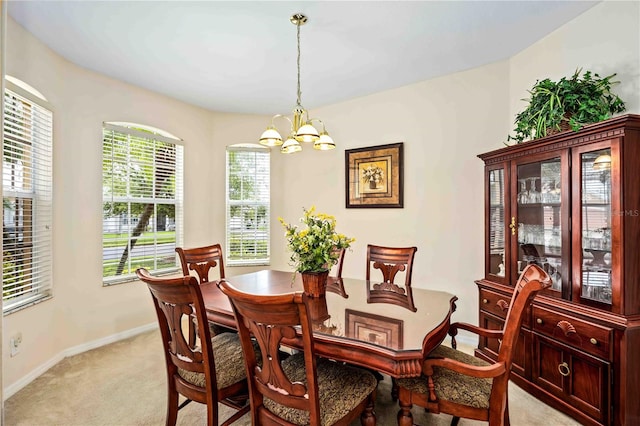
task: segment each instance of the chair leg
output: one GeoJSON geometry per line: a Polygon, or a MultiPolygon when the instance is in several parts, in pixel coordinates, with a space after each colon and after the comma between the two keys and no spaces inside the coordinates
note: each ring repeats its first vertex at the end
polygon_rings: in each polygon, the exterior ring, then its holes
{"type": "Polygon", "coordinates": [[[457,426],[460,420],[460,417],[453,416],[455,417],[452,418],[451,425],[452,426],[457,426]]]}
{"type": "Polygon", "coordinates": [[[361,415],[361,426],[376,426],[376,417],[374,412],[375,390],[367,399],[367,403],[365,409],[361,415]]]}
{"type": "Polygon", "coordinates": [[[398,386],[396,382],[396,379],[392,377],[391,396],[393,402],[397,401],[398,399],[398,386]]]}
{"type": "Polygon", "coordinates": [[[406,403],[400,399],[399,403],[400,409],[397,415],[397,422],[398,426],[413,426],[413,417],[411,412],[412,404],[410,403],[406,403]]]}
{"type": "Polygon", "coordinates": [[[173,389],[171,385],[169,385],[168,394],[167,405],[166,426],[175,426],[177,421],[178,405],[178,395],[177,390],[173,389]]]}

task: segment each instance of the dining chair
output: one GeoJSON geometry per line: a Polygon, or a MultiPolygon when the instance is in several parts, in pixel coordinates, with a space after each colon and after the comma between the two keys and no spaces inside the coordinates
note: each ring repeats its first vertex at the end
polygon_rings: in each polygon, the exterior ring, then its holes
{"type": "Polygon", "coordinates": [[[386,247],[368,244],[367,249],[367,266],[366,270],[367,292],[367,301],[370,303],[388,303],[402,306],[415,312],[417,309],[414,304],[411,288],[412,267],[415,254],[417,247],[386,247]],[[379,283],[375,282],[371,279],[373,269],[379,269],[382,274],[383,281],[379,283]],[[402,287],[395,282],[396,275],[401,271],[404,275],[404,282],[402,287]]]}
{"type": "Polygon", "coordinates": [[[490,426],[509,425],[508,394],[508,382],[513,358],[525,310],[538,292],[551,286],[552,282],[548,274],[539,266],[531,264],[524,269],[515,287],[502,330],[490,330],[463,323],[453,323],[448,334],[452,336],[452,348],[441,345],[431,352],[423,354],[422,374],[420,377],[396,379],[400,409],[397,416],[399,426],[413,426],[411,410],[414,403],[433,413],[446,413],[453,416],[452,425],[456,425],[461,417],[488,422],[490,426]],[[459,329],[469,331],[483,337],[500,339],[500,345],[496,362],[491,364],[456,349],[455,337],[459,329]]]}
{"type": "Polygon", "coordinates": [[[212,337],[208,327],[200,327],[198,331],[200,341],[198,345],[189,345],[182,322],[193,315],[201,322],[206,322],[206,314],[199,283],[195,277],[189,276],[174,278],[152,277],[146,269],[141,268],[136,271],[137,277],[147,284],[152,296],[162,338],[168,382],[166,426],[176,425],[178,411],[192,401],[207,405],[207,425],[218,425],[218,402],[238,410],[221,425],[230,425],[248,412],[250,408],[242,347],[237,333],[223,333],[212,337]],[[179,394],[187,399],[179,405],[179,394]]]}
{"type": "Polygon", "coordinates": [[[345,290],[344,285],[342,278],[342,272],[346,249],[342,248],[343,249],[335,249],[334,251],[337,255],[337,263],[332,268],[329,277],[328,275],[326,290],[335,293],[339,294],[345,298],[349,297],[345,290]]]}
{"type": "MultiPolygon", "coordinates": [[[[179,256],[183,275],[190,275],[192,271],[196,273],[199,283],[204,283],[225,278],[223,252],[220,243],[208,246],[186,249],[179,247],[175,249],[179,256]],[[218,271],[217,278],[210,273],[217,268],[218,271]]],[[[194,345],[197,332],[197,320],[194,318],[189,324],[189,341],[190,345],[194,345]]],[[[209,323],[210,330],[213,335],[225,332],[231,332],[231,330],[221,326],[209,323]]]]}
{"type": "Polygon", "coordinates": [[[348,425],[360,416],[361,424],[374,426],[376,419],[373,411],[377,381],[373,375],[367,371],[317,356],[314,351],[314,340],[308,306],[309,298],[302,292],[273,295],[258,295],[242,292],[224,279],[217,283],[222,292],[229,297],[238,325],[238,330],[243,347],[250,392],[252,425],[348,425]],[[302,351],[284,359],[278,356],[280,345],[295,341],[302,344],[302,351]],[[251,350],[252,336],[256,339],[260,348],[263,365],[260,366],[251,350]]]}

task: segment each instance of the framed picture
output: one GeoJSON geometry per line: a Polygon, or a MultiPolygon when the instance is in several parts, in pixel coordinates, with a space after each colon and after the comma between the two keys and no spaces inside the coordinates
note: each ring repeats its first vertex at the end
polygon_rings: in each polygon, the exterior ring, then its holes
{"type": "Polygon", "coordinates": [[[403,321],[398,319],[390,318],[378,315],[347,309],[345,311],[346,336],[364,341],[368,341],[375,344],[398,350],[403,349],[403,321]]]}
{"type": "Polygon", "coordinates": [[[364,148],[350,149],[345,151],[345,162],[346,208],[403,208],[403,142],[394,144],[382,145],[364,148]]]}

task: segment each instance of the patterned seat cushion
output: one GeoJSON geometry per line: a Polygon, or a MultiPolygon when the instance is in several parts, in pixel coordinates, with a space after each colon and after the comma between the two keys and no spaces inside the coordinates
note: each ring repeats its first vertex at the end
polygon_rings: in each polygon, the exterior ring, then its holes
{"type": "MultiPolygon", "coordinates": [[[[319,357],[317,363],[317,376],[319,392],[321,420],[321,425],[332,425],[349,413],[377,388],[377,380],[370,372],[354,367],[345,365],[319,357]]],[[[265,397],[263,406],[276,415],[294,424],[309,425],[309,412],[281,405],[265,397]]],[[[304,353],[299,353],[288,358],[282,362],[283,369],[288,378],[293,382],[307,383],[304,362],[304,353]]]]}
{"type": "MultiPolygon", "coordinates": [[[[492,379],[476,378],[461,374],[445,368],[435,367],[433,376],[436,398],[474,407],[485,409],[489,409],[489,399],[492,383],[492,379]]],[[[441,345],[428,355],[432,358],[436,357],[449,358],[467,364],[477,366],[485,366],[490,364],[473,356],[446,346],[441,345]]],[[[397,385],[415,393],[428,394],[428,381],[425,375],[420,377],[397,379],[397,385]]]]}
{"type": "MultiPolygon", "coordinates": [[[[211,339],[217,377],[217,385],[218,389],[222,389],[240,381],[246,379],[245,366],[241,343],[238,334],[234,333],[223,333],[215,336],[211,339]]],[[[205,387],[205,379],[204,374],[200,373],[187,371],[182,369],[178,369],[178,374],[186,381],[200,387],[205,387]]]]}

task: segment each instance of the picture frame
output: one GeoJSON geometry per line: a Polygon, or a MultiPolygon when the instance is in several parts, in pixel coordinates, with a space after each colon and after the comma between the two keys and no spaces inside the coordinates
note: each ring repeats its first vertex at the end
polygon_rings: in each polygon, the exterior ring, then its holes
{"type": "Polygon", "coordinates": [[[398,350],[403,350],[403,320],[396,319],[369,313],[346,309],[345,311],[346,337],[356,338],[363,341],[369,341],[374,344],[398,350]]]}
{"type": "Polygon", "coordinates": [[[403,142],[391,144],[345,150],[345,180],[346,208],[403,208],[403,142]]]}

